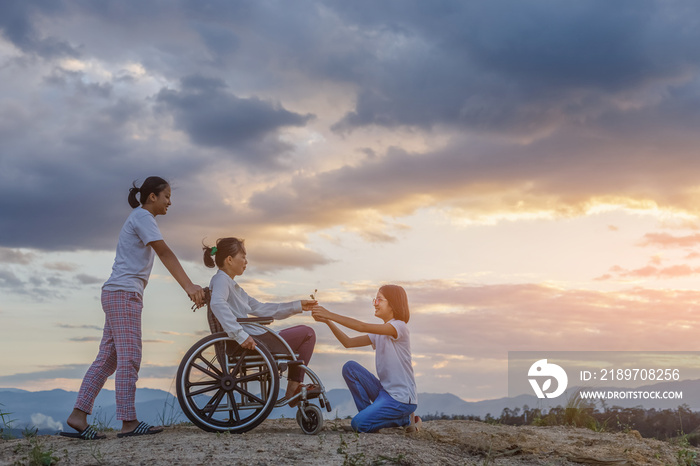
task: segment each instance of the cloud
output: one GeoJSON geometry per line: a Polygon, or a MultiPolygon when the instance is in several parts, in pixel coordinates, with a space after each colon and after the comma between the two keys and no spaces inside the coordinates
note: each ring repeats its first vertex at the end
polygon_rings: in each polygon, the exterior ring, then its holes
{"type": "Polygon", "coordinates": [[[77,274],[75,277],[81,285],[86,285],[102,283],[105,281],[104,278],[95,277],[90,275],[84,274],[77,274]]]}
{"type": "Polygon", "coordinates": [[[39,429],[48,429],[61,431],[63,430],[63,426],[61,422],[55,420],[50,416],[40,413],[35,413],[31,415],[31,425],[39,429]]]}
{"type": "MultiPolygon", "coordinates": [[[[5,375],[0,375],[0,386],[11,387],[20,387],[30,385],[35,382],[56,379],[74,379],[81,380],[84,376],[90,364],[66,364],[47,367],[41,367],[35,371],[5,375]]],[[[177,372],[178,366],[163,366],[146,363],[143,363],[139,372],[140,378],[147,378],[151,377],[172,379],[177,372]]]]}
{"type": "Polygon", "coordinates": [[[542,285],[462,286],[455,284],[449,288],[438,283],[427,283],[417,289],[409,288],[409,295],[416,310],[413,336],[418,336],[416,352],[493,356],[504,350],[533,350],[540,348],[555,350],[581,350],[593,348],[604,350],[655,349],[661,346],[670,350],[685,349],[682,342],[695,325],[693,313],[700,303],[700,292],[673,290],[654,290],[634,288],[617,292],[604,292],[559,288],[542,285]],[[454,313],[420,313],[423,306],[436,304],[453,307],[454,313]],[[658,337],[659,329],[664,329],[665,336],[658,337]]]}
{"type": "Polygon", "coordinates": [[[78,269],[78,265],[73,263],[61,262],[54,262],[52,263],[45,263],[44,265],[47,269],[59,271],[70,272],[74,271],[78,269]]]}
{"type": "Polygon", "coordinates": [[[5,375],[0,375],[0,386],[17,387],[22,386],[26,382],[59,378],[67,378],[82,379],[88,366],[83,364],[67,364],[47,367],[42,367],[35,371],[20,373],[5,375]]]}
{"type": "Polygon", "coordinates": [[[642,246],[655,246],[669,248],[678,247],[689,248],[697,246],[700,242],[700,234],[696,234],[683,236],[676,236],[665,233],[649,233],[644,235],[644,237],[640,244],[642,246]]]}
{"type": "Polygon", "coordinates": [[[26,265],[32,262],[36,255],[32,253],[25,253],[21,251],[13,249],[0,247],[0,263],[9,263],[26,265]]]}
{"type": "Polygon", "coordinates": [[[36,2],[3,2],[0,6],[0,32],[18,48],[28,53],[35,54],[44,58],[67,56],[78,56],[78,52],[68,43],[54,37],[44,37],[35,26],[35,22],[39,22],[41,16],[49,16],[60,14],[63,9],[62,2],[34,1],[36,2]]]}
{"type": "Polygon", "coordinates": [[[598,280],[609,280],[614,277],[619,278],[642,279],[652,278],[659,279],[669,279],[693,276],[700,273],[700,268],[696,267],[691,267],[685,264],[680,264],[666,267],[660,267],[652,265],[630,270],[617,266],[610,269],[611,274],[606,274],[598,278],[598,280]]]}
{"type": "Polygon", "coordinates": [[[12,271],[0,269],[0,288],[4,288],[11,289],[15,288],[19,289],[24,287],[24,282],[17,277],[12,271]]]}
{"type": "MultiPolygon", "coordinates": [[[[363,31],[377,43],[373,52],[363,56],[364,73],[355,78],[359,89],[356,108],[336,124],[336,129],[343,130],[369,125],[391,126],[404,125],[431,127],[437,124],[456,125],[474,130],[504,133],[538,133],[560,125],[584,120],[606,112],[624,110],[623,102],[637,91],[647,89],[655,83],[685,80],[689,70],[697,69],[700,55],[688,45],[699,37],[696,28],[678,28],[687,21],[657,2],[621,2],[614,6],[598,1],[575,6],[547,1],[530,2],[504,1],[485,3],[445,2],[442,8],[413,2],[387,2],[380,7],[332,1],[332,7],[346,25],[363,31]]],[[[681,1],[677,7],[689,14],[697,13],[697,5],[681,1]]]]}
{"type": "Polygon", "coordinates": [[[273,167],[280,161],[281,154],[290,150],[291,146],[280,141],[277,134],[284,127],[302,127],[311,119],[313,115],[303,115],[288,111],[278,104],[262,100],[256,97],[240,98],[227,91],[225,82],[220,79],[197,76],[190,76],[182,79],[181,90],[162,89],[155,98],[161,109],[172,113],[177,128],[187,133],[193,142],[202,146],[219,148],[235,155],[239,161],[254,165],[273,167]]]}
{"type": "Polygon", "coordinates": [[[77,324],[57,323],[56,326],[60,328],[79,329],[87,329],[103,331],[103,327],[95,325],[77,324]]]}
{"type": "Polygon", "coordinates": [[[67,339],[70,341],[77,342],[99,342],[101,341],[101,337],[86,336],[87,337],[75,337],[67,339]]]}
{"type": "Polygon", "coordinates": [[[140,5],[36,2],[4,7],[0,26],[16,57],[2,69],[0,125],[3,165],[0,175],[0,246],[58,251],[82,249],[113,250],[118,231],[129,211],[124,199],[130,182],[155,173],[179,182],[172,216],[162,220],[176,248],[194,259],[193,239],[232,226],[271,245],[291,229],[301,244],[259,262],[270,271],[289,266],[294,260],[306,269],[329,262],[308,244],[310,233],[336,226],[374,242],[396,241],[402,228],[391,220],[427,207],[472,220],[512,214],[582,215],[598,203],[680,209],[697,214],[694,174],[700,166],[696,158],[699,54],[693,46],[698,31],[689,23],[698,6],[682,0],[671,7],[658,2],[572,5],[541,1],[527,4],[505,0],[490,4],[447,1],[438,8],[412,1],[369,7],[334,1],[285,5],[260,2],[246,7],[218,1],[205,8],[186,1],[140,5]],[[80,54],[39,52],[46,40],[80,54]],[[371,157],[357,159],[358,147],[371,157]],[[308,133],[323,134],[314,143],[308,133]]]}

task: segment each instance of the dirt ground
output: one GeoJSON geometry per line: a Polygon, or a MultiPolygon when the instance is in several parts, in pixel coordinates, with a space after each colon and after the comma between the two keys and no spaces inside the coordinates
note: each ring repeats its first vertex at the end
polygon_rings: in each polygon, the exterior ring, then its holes
{"type": "Polygon", "coordinates": [[[651,439],[644,439],[635,431],[623,434],[599,433],[580,428],[495,425],[470,421],[426,421],[421,432],[408,434],[402,429],[386,429],[376,434],[356,434],[349,431],[349,420],[326,421],[324,428],[317,436],[304,435],[293,419],[268,420],[250,432],[239,435],[207,433],[193,426],[168,427],[161,434],[132,438],[118,439],[115,432],[107,432],[108,439],[90,442],[55,436],[43,436],[32,439],[0,440],[0,465],[31,464],[32,456],[53,456],[59,465],[200,465],[222,464],[243,465],[545,465],[664,465],[695,464],[686,461],[696,455],[700,459],[700,450],[651,439]]]}

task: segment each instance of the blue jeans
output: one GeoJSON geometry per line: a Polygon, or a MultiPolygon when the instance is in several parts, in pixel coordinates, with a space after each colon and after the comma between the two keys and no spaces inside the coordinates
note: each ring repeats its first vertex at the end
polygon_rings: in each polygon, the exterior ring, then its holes
{"type": "Polygon", "coordinates": [[[382,387],[379,379],[358,363],[354,361],[349,361],[343,366],[342,373],[355,402],[358,412],[351,422],[352,428],[358,432],[375,432],[382,428],[407,426],[410,422],[410,416],[416,409],[418,405],[398,402],[391,397],[382,387]]]}

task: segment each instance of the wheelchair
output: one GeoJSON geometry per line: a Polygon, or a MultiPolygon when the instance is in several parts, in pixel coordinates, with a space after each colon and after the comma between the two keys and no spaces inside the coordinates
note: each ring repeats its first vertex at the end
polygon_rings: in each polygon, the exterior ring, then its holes
{"type": "Polygon", "coordinates": [[[212,334],[203,338],[192,346],[184,356],[179,366],[176,378],[177,397],[182,410],[190,421],[203,430],[210,432],[242,433],[253,429],[266,419],[272,410],[298,400],[296,419],[304,434],[315,435],[323,429],[322,407],[331,412],[331,406],[320,378],[300,360],[287,343],[278,333],[267,327],[275,320],[271,318],[248,318],[238,319],[245,330],[261,329],[275,339],[274,352],[256,335],[251,335],[256,342],[256,349],[248,350],[243,348],[225,332],[211,310],[209,303],[209,289],[205,288],[207,299],[207,316],[212,334]],[[285,372],[294,365],[305,371],[307,376],[319,389],[309,393],[303,385],[301,392],[291,398],[278,400],[280,380],[285,372]],[[320,407],[310,402],[317,398],[320,407]]]}

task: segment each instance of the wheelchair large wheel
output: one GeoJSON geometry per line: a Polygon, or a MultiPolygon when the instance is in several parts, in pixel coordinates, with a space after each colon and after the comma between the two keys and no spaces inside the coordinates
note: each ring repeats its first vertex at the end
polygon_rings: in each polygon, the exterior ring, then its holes
{"type": "Polygon", "coordinates": [[[205,431],[241,433],[252,429],[266,419],[276,403],[279,389],[279,377],[276,362],[265,346],[257,342],[255,350],[245,350],[225,333],[217,333],[206,337],[195,344],[184,357],[179,367],[177,375],[177,394],[181,408],[190,421],[205,431]]]}

